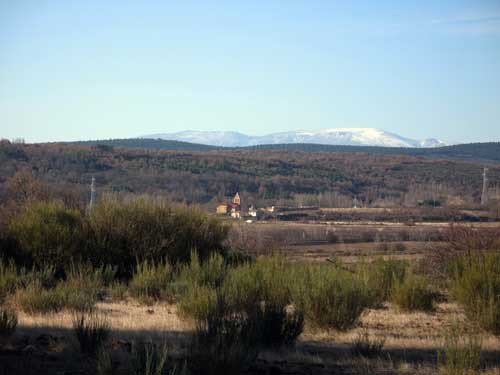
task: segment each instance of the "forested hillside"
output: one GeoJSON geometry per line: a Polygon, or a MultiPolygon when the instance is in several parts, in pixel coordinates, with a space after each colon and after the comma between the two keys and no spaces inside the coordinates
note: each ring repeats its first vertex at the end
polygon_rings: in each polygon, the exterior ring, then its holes
{"type": "Polygon", "coordinates": [[[102,145],[117,147],[154,149],[167,150],[203,151],[212,150],[265,150],[288,151],[317,152],[364,152],[379,155],[397,155],[418,156],[434,158],[441,158],[476,161],[485,161],[500,162],[500,142],[495,142],[462,144],[450,146],[430,148],[411,148],[389,147],[359,146],[326,145],[316,144],[274,144],[254,146],[239,148],[225,148],[185,142],[157,139],[132,138],[126,139],[94,140],[90,141],[72,142],[72,144],[91,146],[102,145]]]}
{"type": "MultiPolygon", "coordinates": [[[[310,197],[321,199],[320,204],[328,206],[351,206],[354,198],[364,205],[378,206],[397,205],[414,205],[430,199],[437,200],[441,203],[459,205],[476,203],[480,200],[482,164],[476,163],[398,155],[383,155],[355,152],[313,152],[253,149],[198,151],[171,151],[60,144],[13,144],[3,140],[0,144],[0,197],[5,198],[9,193],[9,182],[19,171],[25,171],[64,194],[70,192],[83,201],[88,198],[88,186],[93,175],[96,179],[99,191],[158,194],[180,201],[203,203],[214,202],[239,191],[245,195],[245,202],[249,204],[257,202],[281,203],[294,200],[305,204],[310,197]]],[[[489,175],[491,192],[500,179],[500,167],[490,166],[489,175]]]]}

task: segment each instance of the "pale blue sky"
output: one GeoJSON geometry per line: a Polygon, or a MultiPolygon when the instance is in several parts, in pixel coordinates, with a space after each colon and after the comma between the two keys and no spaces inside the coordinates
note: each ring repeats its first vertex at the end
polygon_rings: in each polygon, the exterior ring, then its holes
{"type": "Polygon", "coordinates": [[[211,1],[88,1],[0,0],[0,138],[22,137],[29,141],[66,140],[131,137],[146,134],[187,130],[235,130],[254,135],[297,129],[316,129],[332,127],[375,127],[413,138],[437,137],[447,142],[500,141],[500,1],[315,1],[311,0],[211,1]]]}

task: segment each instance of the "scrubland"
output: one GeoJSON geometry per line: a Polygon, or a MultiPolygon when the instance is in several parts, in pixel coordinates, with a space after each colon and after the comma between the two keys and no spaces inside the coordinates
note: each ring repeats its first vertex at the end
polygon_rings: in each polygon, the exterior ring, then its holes
{"type": "Polygon", "coordinates": [[[494,227],[488,229],[457,225],[444,231],[439,247],[418,258],[393,257],[400,249],[379,249],[377,256],[357,258],[350,263],[332,255],[326,260],[310,262],[270,249],[262,254],[251,254],[228,241],[229,227],[218,219],[207,216],[195,208],[176,206],[146,197],[127,200],[106,197],[89,212],[83,213],[56,202],[29,202],[2,223],[0,238],[2,261],[0,268],[0,373],[35,374],[240,374],[275,373],[320,374],[500,374],[500,237],[494,227]]]}

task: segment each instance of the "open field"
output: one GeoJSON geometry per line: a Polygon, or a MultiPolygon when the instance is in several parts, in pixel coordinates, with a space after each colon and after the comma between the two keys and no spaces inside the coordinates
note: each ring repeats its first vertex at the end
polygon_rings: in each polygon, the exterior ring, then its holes
{"type": "Polygon", "coordinates": [[[295,260],[302,260],[321,261],[331,257],[338,257],[347,262],[355,261],[359,258],[369,259],[379,256],[390,256],[409,259],[421,259],[427,255],[443,247],[451,226],[471,228],[479,231],[500,229],[500,223],[496,222],[472,223],[463,223],[455,224],[447,222],[426,223],[368,222],[321,222],[309,223],[287,222],[255,222],[251,224],[241,223],[234,223],[230,235],[232,245],[254,255],[265,254],[276,252],[295,260]]]}
{"type": "MultiPolygon", "coordinates": [[[[437,370],[437,352],[442,346],[445,332],[453,323],[465,321],[462,310],[453,303],[440,303],[434,313],[408,313],[399,311],[389,303],[378,309],[370,309],[363,314],[358,327],[346,333],[319,331],[307,327],[294,348],[277,351],[266,351],[260,354],[255,364],[247,373],[254,373],[315,374],[435,374],[437,370]],[[350,352],[353,340],[361,333],[366,332],[373,338],[384,340],[383,351],[375,358],[361,358],[353,356],[350,352]]],[[[26,369],[32,366],[32,374],[71,373],[71,366],[64,362],[64,357],[74,344],[72,340],[72,314],[67,311],[55,314],[32,316],[21,313],[19,317],[19,329],[11,344],[0,351],[0,361],[5,375],[22,361],[26,369]],[[39,367],[41,363],[48,365],[45,372],[39,367]],[[30,350],[37,355],[26,355],[30,350]]],[[[129,301],[99,303],[97,309],[105,315],[111,324],[113,335],[109,345],[114,357],[119,360],[121,351],[126,351],[130,341],[152,339],[158,342],[167,342],[172,349],[170,354],[175,358],[185,358],[192,324],[179,318],[176,305],[160,304],[146,306],[129,301]]],[[[500,374],[500,339],[484,333],[483,342],[484,374],[500,374]]]]}

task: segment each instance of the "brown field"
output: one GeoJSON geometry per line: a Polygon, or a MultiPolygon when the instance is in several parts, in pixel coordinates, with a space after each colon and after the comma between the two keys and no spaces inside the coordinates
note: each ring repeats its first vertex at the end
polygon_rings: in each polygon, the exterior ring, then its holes
{"type": "MultiPolygon", "coordinates": [[[[407,313],[399,311],[389,304],[375,310],[369,310],[364,314],[358,327],[346,333],[316,331],[306,328],[295,348],[272,352],[263,352],[249,373],[321,374],[435,374],[437,370],[437,352],[441,348],[446,330],[455,322],[464,322],[463,312],[455,304],[440,303],[434,313],[407,313]],[[354,357],[350,352],[351,344],[358,334],[368,332],[369,336],[384,340],[385,344],[382,353],[375,359],[354,357]]],[[[122,302],[106,302],[98,304],[97,308],[110,322],[113,334],[110,346],[112,355],[118,358],[131,340],[150,340],[167,343],[171,348],[172,358],[183,358],[186,354],[192,324],[179,318],[175,305],[159,304],[148,306],[140,305],[132,301],[122,302]]],[[[75,343],[71,339],[72,314],[67,312],[55,314],[30,316],[20,312],[19,329],[14,341],[0,352],[0,359],[7,370],[7,360],[13,367],[19,358],[29,358],[33,366],[42,363],[47,372],[42,372],[35,366],[32,373],[69,373],[63,358],[75,343]],[[28,357],[16,357],[16,346],[27,346],[37,355],[28,357]]],[[[483,334],[483,358],[485,365],[483,374],[500,374],[500,340],[490,335],[483,334]]]]}
{"type": "MultiPolygon", "coordinates": [[[[307,223],[285,222],[255,222],[250,224],[244,223],[233,223],[230,239],[233,246],[255,255],[267,254],[279,251],[287,257],[296,260],[323,260],[330,257],[337,256],[349,262],[361,257],[368,259],[374,256],[384,256],[388,255],[407,258],[421,258],[430,252],[440,248],[446,238],[446,234],[452,225],[451,223],[418,223],[378,222],[323,222],[307,223]]],[[[454,224],[479,229],[485,229],[500,228],[500,222],[485,222],[483,223],[466,223],[454,224]]]]}

